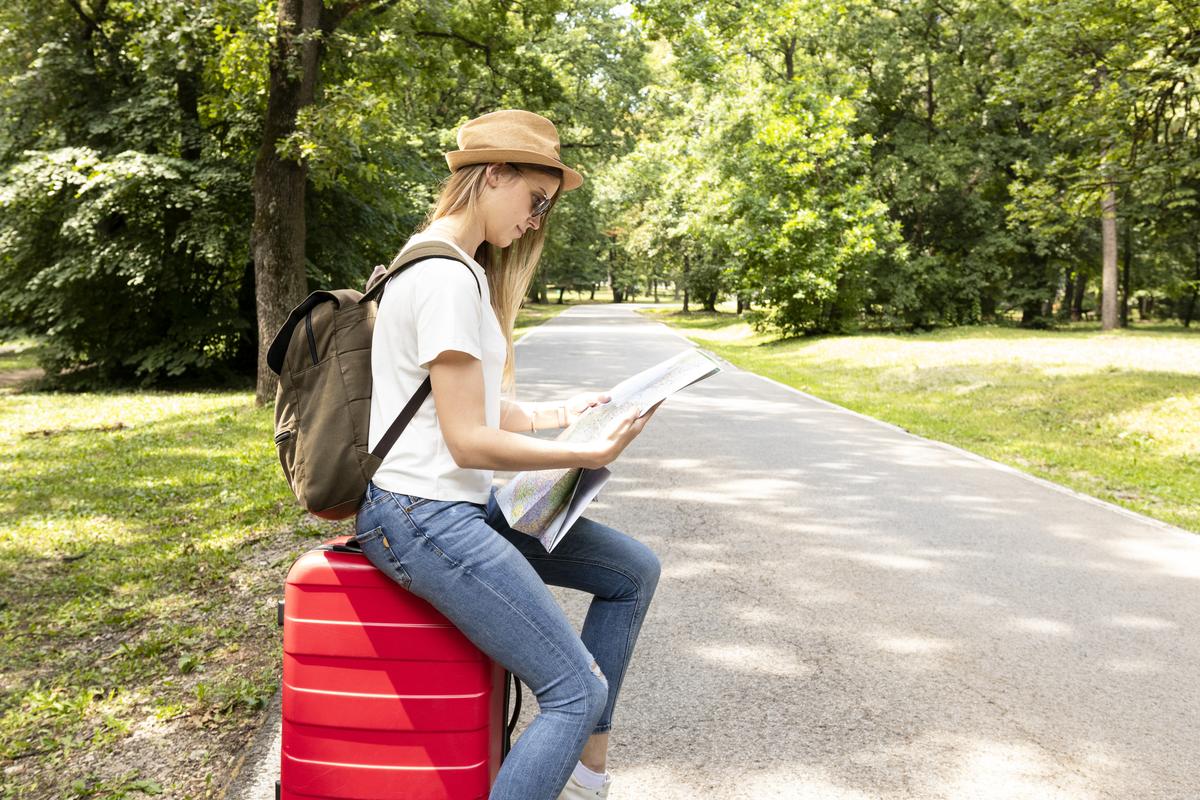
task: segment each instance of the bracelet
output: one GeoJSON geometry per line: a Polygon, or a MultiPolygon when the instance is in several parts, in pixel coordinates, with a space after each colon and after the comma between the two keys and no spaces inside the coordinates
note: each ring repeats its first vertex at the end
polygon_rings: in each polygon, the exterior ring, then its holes
{"type": "MultiPolygon", "coordinates": [[[[564,404],[556,407],[556,415],[559,429],[568,427],[568,415],[564,404]]],[[[535,420],[536,416],[539,411],[534,410],[529,416],[530,422],[530,433],[536,432],[535,420]]]]}

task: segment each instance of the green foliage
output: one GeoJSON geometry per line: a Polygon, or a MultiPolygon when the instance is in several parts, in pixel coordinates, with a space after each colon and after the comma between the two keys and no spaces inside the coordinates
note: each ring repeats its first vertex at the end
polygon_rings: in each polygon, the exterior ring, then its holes
{"type": "MultiPolygon", "coordinates": [[[[671,43],[670,68],[658,72],[664,100],[653,111],[675,121],[688,146],[705,141],[713,128],[726,128],[718,147],[672,148],[695,208],[720,210],[730,229],[710,239],[737,244],[732,290],[761,297],[768,305],[753,315],[756,322],[792,332],[842,329],[858,321],[878,327],[926,328],[995,319],[1017,309],[1034,325],[1053,304],[1070,305],[1063,287],[1080,275],[1093,282],[1098,272],[1100,170],[1118,182],[1121,223],[1130,230],[1132,298],[1139,287],[1151,292],[1161,310],[1199,306],[1190,288],[1200,225],[1195,209],[1197,159],[1195,73],[1200,61],[1196,11],[1187,5],[1137,0],[1106,7],[1086,2],[918,2],[886,5],[859,0],[833,5],[813,0],[737,5],[650,0],[636,5],[650,33],[671,43]],[[719,182],[706,183],[688,166],[697,156],[722,165],[719,182]],[[855,242],[871,244],[851,258],[855,242]]],[[[660,241],[674,225],[691,230],[708,262],[721,249],[686,222],[686,204],[652,206],[631,196],[624,205],[639,220],[648,208],[667,220],[639,223],[660,241]]],[[[631,239],[630,252],[648,250],[631,239]]]]}
{"type": "Polygon", "coordinates": [[[139,377],[145,382],[208,368],[234,353],[243,323],[236,318],[236,294],[247,252],[242,231],[229,220],[230,212],[245,205],[246,194],[236,171],[166,156],[126,150],[109,158],[90,148],[64,148],[53,151],[29,151],[0,178],[0,261],[6,277],[0,285],[0,313],[16,324],[48,336],[42,363],[49,371],[92,366],[73,382],[105,383],[139,377]]]}
{"type": "MultiPolygon", "coordinates": [[[[706,308],[730,293],[752,304],[755,324],[790,335],[869,328],[928,328],[993,320],[1017,311],[1030,326],[1065,316],[1076,280],[1085,280],[1084,307],[1094,307],[1099,253],[1099,195],[1107,181],[1117,188],[1121,248],[1129,248],[1130,297],[1148,314],[1200,317],[1200,110],[1200,15],[1186,4],[1133,0],[1106,6],[1079,0],[922,0],[898,4],[777,0],[745,6],[713,1],[645,0],[624,17],[605,0],[540,0],[511,7],[452,2],[339,4],[325,6],[351,10],[321,41],[322,59],[315,97],[277,151],[307,168],[305,265],[310,287],[360,286],[374,264],[389,260],[428,211],[462,121],[500,107],[524,108],[545,114],[559,126],[563,157],[587,177],[584,186],[557,205],[537,280],[539,287],[612,286],[615,298],[669,282],[706,308]]],[[[47,339],[41,354],[52,381],[85,385],[254,372],[257,329],[250,255],[251,179],[262,142],[275,14],[273,0],[69,4],[14,0],[0,7],[0,303],[6,325],[47,339]]]]}
{"type": "Polygon", "coordinates": [[[0,313],[13,324],[47,339],[40,358],[52,381],[73,386],[95,386],[138,380],[145,384],[188,373],[212,373],[234,358],[253,322],[238,313],[238,299],[248,254],[245,224],[250,208],[245,153],[230,152],[223,140],[229,121],[214,121],[204,88],[221,55],[214,47],[222,32],[255,12],[254,5],[207,1],[190,7],[168,2],[99,4],[94,8],[20,2],[6,5],[1,26],[12,48],[0,64],[0,104],[5,122],[0,129],[0,313]]]}
{"type": "MultiPolygon", "coordinates": [[[[854,75],[828,72],[819,54],[796,47],[795,39],[783,74],[747,48],[770,46],[770,31],[796,22],[791,8],[761,10],[763,18],[726,28],[733,42],[709,37],[701,51],[658,52],[655,64],[659,90],[649,94],[656,129],[605,180],[602,209],[617,222],[622,249],[650,275],[662,270],[709,305],[714,296],[732,291],[766,304],[753,318],[758,324],[790,333],[850,330],[857,325],[872,268],[887,258],[905,260],[897,229],[869,182],[870,136],[850,130],[856,114],[853,99],[862,89],[854,75]],[[689,83],[689,76],[704,75],[705,85],[689,83]]],[[[693,38],[701,35],[690,18],[670,14],[663,3],[648,10],[656,28],[693,38]]],[[[705,17],[716,28],[723,20],[705,17]]]]}
{"type": "MultiPolygon", "coordinates": [[[[203,0],[185,5],[164,0],[73,5],[16,0],[0,9],[0,270],[0,312],[8,326],[46,337],[41,360],[52,382],[82,386],[254,373],[257,331],[249,242],[253,208],[251,179],[261,143],[267,96],[268,57],[275,32],[275,4],[269,0],[203,0]]],[[[562,3],[546,0],[511,8],[454,3],[358,4],[324,42],[316,102],[300,111],[296,131],[281,142],[277,152],[306,165],[306,266],[310,287],[360,286],[374,264],[389,260],[424,216],[447,169],[443,153],[456,147],[454,131],[465,119],[505,106],[541,112],[558,123],[566,160],[588,175],[637,137],[632,107],[643,78],[640,34],[604,2],[562,3]]],[[[540,280],[563,285],[593,285],[605,275],[599,256],[608,248],[602,222],[590,210],[590,182],[558,205],[540,280]]]]}

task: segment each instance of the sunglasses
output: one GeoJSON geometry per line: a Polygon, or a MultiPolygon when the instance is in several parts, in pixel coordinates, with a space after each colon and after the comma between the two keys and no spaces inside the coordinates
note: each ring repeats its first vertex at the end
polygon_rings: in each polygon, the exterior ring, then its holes
{"type": "MultiPolygon", "coordinates": [[[[534,202],[532,206],[531,216],[536,217],[543,217],[549,210],[552,203],[552,198],[547,196],[539,191],[536,187],[530,186],[533,191],[534,202]]],[[[517,171],[525,181],[527,185],[530,185],[523,172],[520,168],[513,165],[513,169],[517,171]]]]}

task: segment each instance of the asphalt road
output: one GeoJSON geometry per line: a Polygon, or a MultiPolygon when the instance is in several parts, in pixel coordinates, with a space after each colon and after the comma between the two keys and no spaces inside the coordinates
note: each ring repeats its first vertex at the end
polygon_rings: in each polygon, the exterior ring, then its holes
{"type": "MultiPolygon", "coordinates": [[[[615,778],[609,800],[727,799],[1006,798],[1200,798],[1200,537],[851,412],[731,366],[726,371],[670,398],[612,468],[614,475],[587,515],[637,536],[659,553],[664,570],[616,709],[608,765],[615,778]]],[[[549,399],[606,387],[691,345],[662,324],[644,320],[628,306],[577,306],[530,333],[517,349],[520,398],[549,399]]],[[[267,798],[277,772],[278,748],[267,728],[233,797],[267,798]]],[[[552,587],[578,629],[590,597],[552,587]]],[[[537,709],[527,692],[521,730],[537,709]]]]}

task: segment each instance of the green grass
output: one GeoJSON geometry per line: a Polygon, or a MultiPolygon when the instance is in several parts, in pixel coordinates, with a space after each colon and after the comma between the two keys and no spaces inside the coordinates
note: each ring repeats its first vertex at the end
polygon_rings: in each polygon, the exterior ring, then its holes
{"type": "Polygon", "coordinates": [[[21,338],[0,342],[0,372],[9,372],[37,368],[36,357],[36,340],[29,338],[21,338]]]}
{"type": "MultiPolygon", "coordinates": [[[[329,524],[309,516],[296,504],[284,481],[273,443],[273,408],[255,408],[251,391],[53,393],[27,390],[35,376],[37,341],[22,338],[0,344],[0,684],[0,798],[119,798],[161,793],[173,797],[216,797],[279,683],[282,652],[275,607],[293,559],[320,541],[354,530],[352,520],[329,524]],[[154,741],[132,737],[139,727],[159,731],[154,741]],[[198,762],[184,760],[192,750],[205,753],[198,762]]],[[[552,304],[521,311],[517,336],[570,306],[552,304]]]]}
{"type": "MultiPolygon", "coordinates": [[[[5,783],[3,797],[118,796],[119,787],[164,776],[118,773],[124,742],[133,728],[147,720],[170,721],[173,740],[203,737],[211,730],[236,732],[255,721],[278,685],[276,665],[281,655],[273,605],[291,560],[335,528],[311,524],[289,495],[272,450],[272,409],[254,407],[250,392],[175,393],[114,392],[81,394],[7,394],[0,408],[0,595],[0,761],[21,765],[20,781],[5,783]],[[83,766],[79,753],[95,753],[91,766],[83,766]]],[[[202,775],[173,775],[185,783],[167,787],[177,797],[202,775]]],[[[223,759],[211,766],[222,777],[223,759]]]]}
{"type": "Polygon", "coordinates": [[[524,334],[541,324],[553,318],[573,305],[581,303],[547,304],[541,304],[531,303],[527,301],[518,314],[514,329],[514,342],[519,340],[524,334]]]}
{"type": "Polygon", "coordinates": [[[738,366],[864,414],[890,422],[927,438],[943,441],[1188,530],[1200,532],[1200,332],[1166,324],[1137,324],[1129,329],[1102,334],[1097,323],[1081,323],[1059,331],[1032,331],[1000,326],[963,327],[918,334],[872,334],[781,339],[753,332],[749,325],[731,313],[681,313],[668,306],[641,312],[676,327],[701,345],[738,366]]]}

